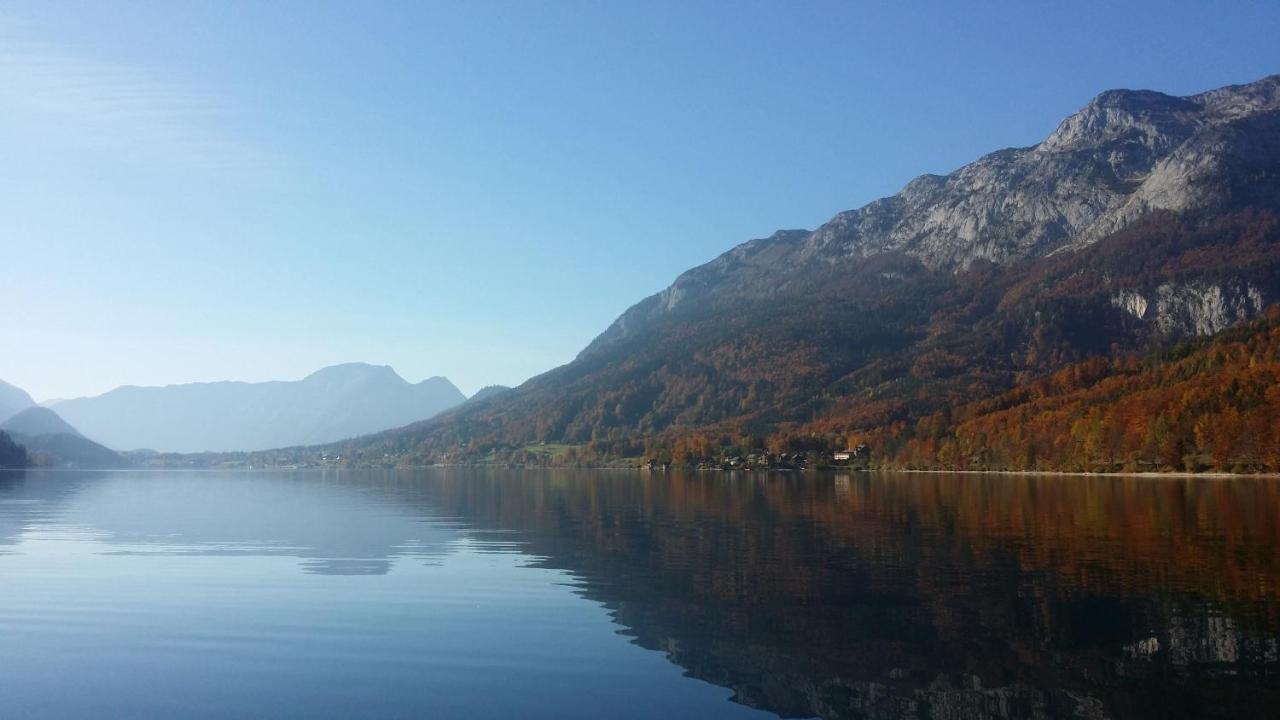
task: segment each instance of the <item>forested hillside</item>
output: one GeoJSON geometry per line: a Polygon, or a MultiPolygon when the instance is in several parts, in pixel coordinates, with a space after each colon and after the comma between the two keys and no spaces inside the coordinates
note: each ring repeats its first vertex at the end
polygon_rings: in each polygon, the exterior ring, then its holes
{"type": "Polygon", "coordinates": [[[959,396],[938,402],[935,412],[875,426],[841,414],[823,415],[812,422],[758,435],[724,426],[685,433],[671,433],[649,447],[650,452],[666,453],[676,465],[721,464],[726,458],[760,452],[778,456],[807,452],[815,461],[854,444],[865,444],[873,448],[871,466],[879,468],[1090,472],[1161,471],[1280,472],[1280,306],[1273,307],[1260,319],[1226,331],[1210,340],[1182,344],[1145,356],[1131,354],[1090,358],[992,397],[966,402],[959,396]]]}
{"type": "Polygon", "coordinates": [[[29,460],[26,449],[17,443],[6,433],[0,430],[0,469],[7,469],[24,468],[28,466],[29,460]]]}
{"type": "Polygon", "coordinates": [[[1208,344],[1180,346],[1148,357],[1093,358],[990,399],[980,400],[926,416],[915,423],[878,429],[862,436],[882,447],[882,465],[911,468],[1098,471],[1153,470],[1280,471],[1280,307],[1274,307],[1261,320],[1227,331],[1208,344]]]}

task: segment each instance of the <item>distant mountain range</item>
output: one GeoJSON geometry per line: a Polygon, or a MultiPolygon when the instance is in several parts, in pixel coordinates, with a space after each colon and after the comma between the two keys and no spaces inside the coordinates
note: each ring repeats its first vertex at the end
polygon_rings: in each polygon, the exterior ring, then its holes
{"type": "MultiPolygon", "coordinates": [[[[946,176],[922,175],[895,195],[837,215],[817,230],[787,230],[743,244],[679,276],[670,287],[630,308],[572,362],[485,402],[467,404],[426,422],[327,448],[328,452],[405,462],[540,461],[571,463],[647,457],[690,462],[754,447],[833,448],[867,437],[886,444],[951,431],[950,409],[996,395],[1089,357],[1152,353],[1188,338],[1207,336],[1259,314],[1280,296],[1280,75],[1182,98],[1149,91],[1112,90],[1098,96],[1036,146],[996,151],[946,176]]],[[[991,455],[977,436],[948,465],[965,466],[991,455]]],[[[1208,456],[1210,450],[1198,441],[1185,453],[1208,456]]],[[[1115,466],[1100,455],[1094,470],[1115,466]]]]}
{"type": "Polygon", "coordinates": [[[123,386],[99,396],[58,401],[49,405],[64,419],[85,434],[119,451],[146,449],[164,452],[234,451],[322,443],[393,428],[426,419],[465,401],[465,396],[446,378],[434,377],[412,385],[386,366],[353,363],[324,368],[299,381],[195,383],[160,387],[123,386]]]}
{"type": "Polygon", "coordinates": [[[34,406],[22,410],[0,423],[0,430],[26,450],[26,464],[53,467],[75,467],[100,469],[122,467],[130,464],[123,456],[85,437],[52,410],[44,407],[34,406]]]}

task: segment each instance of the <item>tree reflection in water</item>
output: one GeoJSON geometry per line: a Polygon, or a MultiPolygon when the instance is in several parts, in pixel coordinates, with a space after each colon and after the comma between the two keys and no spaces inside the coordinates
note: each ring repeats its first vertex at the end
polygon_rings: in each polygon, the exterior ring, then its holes
{"type": "Polygon", "coordinates": [[[954,475],[677,475],[449,470],[425,480],[437,508],[485,527],[520,530],[530,552],[582,578],[582,594],[606,604],[639,645],[664,652],[693,676],[735,689],[735,700],[786,716],[859,717],[1034,717],[1038,716],[1263,717],[1280,713],[1280,482],[1266,479],[1193,479],[954,475]]]}

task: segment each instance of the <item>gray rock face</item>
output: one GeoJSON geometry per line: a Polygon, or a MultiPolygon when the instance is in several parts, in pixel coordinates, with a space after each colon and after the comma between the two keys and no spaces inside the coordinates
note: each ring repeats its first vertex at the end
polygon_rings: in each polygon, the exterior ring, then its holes
{"type": "Polygon", "coordinates": [[[1124,310],[1136,318],[1141,319],[1146,319],[1146,315],[1149,305],[1147,299],[1141,294],[1135,291],[1130,290],[1126,290],[1118,293],[1111,297],[1111,304],[1115,307],[1124,310]]]}
{"type": "Polygon", "coordinates": [[[1156,289],[1155,298],[1156,312],[1154,320],[1158,329],[1167,334],[1190,335],[1202,336],[1215,334],[1238,321],[1251,317],[1263,310],[1264,302],[1261,291],[1256,287],[1234,283],[1212,285],[1194,283],[1185,285],[1163,284],[1156,289]]]}
{"type": "MultiPolygon", "coordinates": [[[[1280,79],[1280,75],[1187,97],[1175,97],[1156,92],[1117,90],[1102,93],[1036,146],[996,151],[945,176],[924,175],[907,184],[898,194],[837,215],[815,231],[785,231],[740,245],[711,262],[683,273],[668,289],[632,307],[592,347],[599,347],[681,307],[745,295],[764,298],[803,273],[888,252],[901,252],[936,270],[961,270],[982,259],[1000,264],[1084,247],[1157,210],[1196,214],[1251,204],[1273,207],[1280,203],[1280,79]]],[[[1216,326],[1216,310],[1174,311],[1191,300],[1167,298],[1168,323],[1200,328],[1216,326]]],[[[1133,298],[1119,300],[1126,310],[1142,317],[1149,311],[1133,298]]]]}
{"type": "Polygon", "coordinates": [[[1280,164],[1280,75],[1183,99],[1148,91],[1111,91],[1101,94],[1036,147],[997,151],[947,176],[923,176],[910,183],[897,195],[839,215],[805,240],[800,256],[831,261],[900,249],[934,268],[963,268],[980,259],[1001,263],[1091,243],[1153,210],[1190,211],[1212,208],[1227,201],[1236,179],[1257,175],[1256,169],[1275,170],[1280,164]]]}
{"type": "Polygon", "coordinates": [[[1216,334],[1230,325],[1258,314],[1267,304],[1262,290],[1250,284],[1230,282],[1218,284],[1198,283],[1178,284],[1164,283],[1146,295],[1135,290],[1123,290],[1110,297],[1112,306],[1123,310],[1138,319],[1151,322],[1159,332],[1167,335],[1190,336],[1204,336],[1216,334]]]}

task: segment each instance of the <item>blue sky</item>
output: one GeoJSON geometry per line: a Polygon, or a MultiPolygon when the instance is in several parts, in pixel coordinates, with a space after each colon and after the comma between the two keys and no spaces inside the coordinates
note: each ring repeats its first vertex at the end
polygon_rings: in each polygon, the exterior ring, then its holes
{"type": "Polygon", "coordinates": [[[115,386],[225,379],[293,379],[327,364],[355,360],[392,365],[410,381],[446,374],[467,393],[489,383],[513,384],[569,360],[625,308],[735,244],[780,228],[815,227],[835,213],[891,193],[921,172],[945,173],[995,148],[1034,144],[1099,91],[1136,86],[1183,95],[1280,71],[1280,3],[749,3],[674,2],[66,3],[40,1],[0,5],[0,255],[3,259],[0,376],[42,399],[100,393],[115,386]]]}

